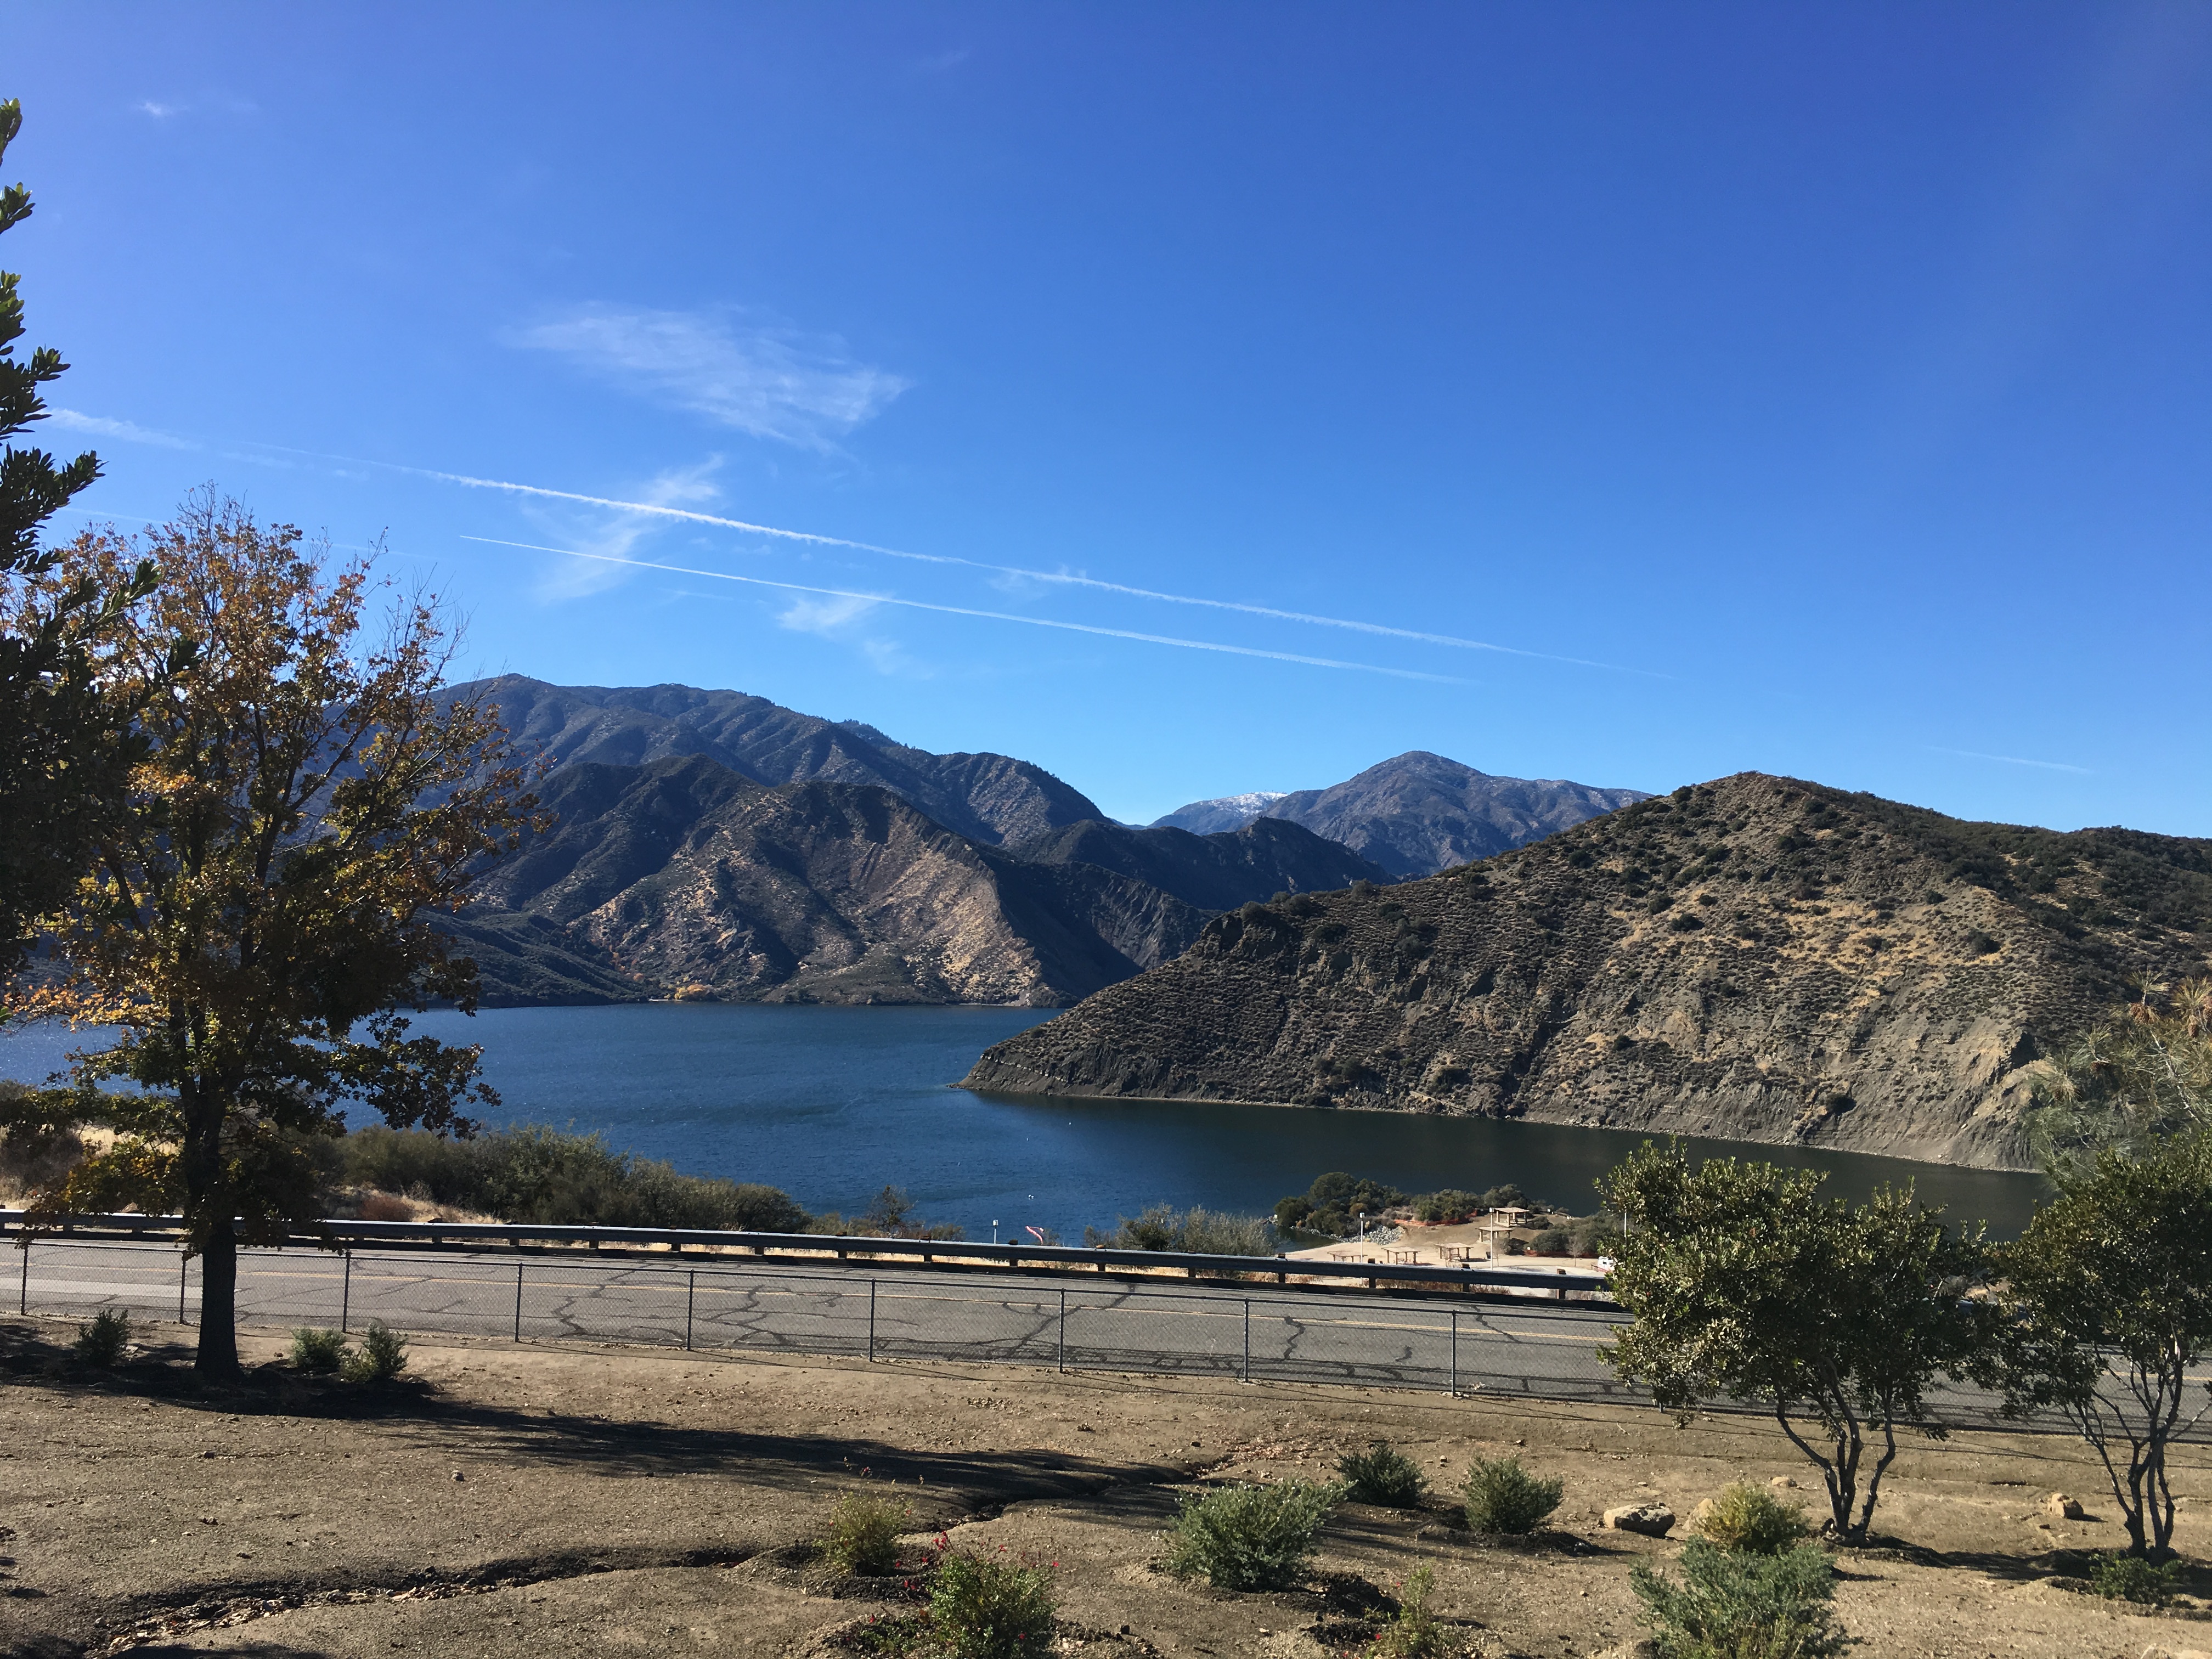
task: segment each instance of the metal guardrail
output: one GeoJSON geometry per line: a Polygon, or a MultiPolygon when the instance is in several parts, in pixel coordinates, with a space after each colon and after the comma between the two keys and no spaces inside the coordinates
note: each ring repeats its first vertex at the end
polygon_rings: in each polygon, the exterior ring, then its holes
{"type": "MultiPolygon", "coordinates": [[[[1540,1291],[1565,1300],[1570,1291],[1607,1302],[1607,1279],[1559,1269],[1398,1264],[1041,1245],[852,1236],[533,1224],[371,1221],[333,1218],[295,1236],[293,1243],[343,1248],[355,1244],[418,1244],[441,1248],[490,1243],[519,1249],[531,1243],[682,1252],[687,1248],[749,1252],[758,1256],[879,1260],[933,1266],[974,1262],[1006,1269],[1066,1273],[1182,1270],[1188,1278],[1343,1281],[1374,1291],[1386,1285],[1479,1293],[1486,1291],[1540,1291]]],[[[28,1229],[23,1211],[0,1209],[0,1237],[32,1234],[173,1238],[184,1230],[183,1217],[129,1212],[70,1215],[28,1229]]]]}

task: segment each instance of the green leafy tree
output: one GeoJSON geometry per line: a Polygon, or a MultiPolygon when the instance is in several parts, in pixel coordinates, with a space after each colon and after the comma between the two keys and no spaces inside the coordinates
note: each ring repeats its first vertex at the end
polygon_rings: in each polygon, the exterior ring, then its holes
{"type": "Polygon", "coordinates": [[[204,1272],[198,1367],[211,1377],[235,1376],[235,1250],[313,1224],[317,1182],[313,1138],[342,1133],[346,1104],[366,1103],[393,1125],[465,1132],[465,1106],[496,1099],[477,1079],[481,1050],[410,1036],[398,1009],[441,997],[474,1011],[475,963],[452,956],[432,917],[465,903],[486,864],[538,821],[526,777],[490,705],[437,697],[452,643],[432,599],[398,597],[378,634],[368,627],[372,570],[367,560],[331,568],[288,527],[261,528],[235,506],[204,495],[141,543],[106,532],[80,537],[47,580],[112,590],[122,573],[149,559],[160,576],[154,598],[131,611],[112,650],[114,669],[149,689],[141,720],[148,739],[123,805],[54,935],[74,975],[64,1000],[74,1017],[121,1030],[114,1047],[79,1058],[77,1111],[119,1132],[113,1146],[78,1166],[46,1206],[82,1210],[179,1204],[204,1272]],[[195,659],[167,678],[170,642],[184,635],[204,642],[195,659]],[[95,1085],[119,1078],[139,1091],[106,1094],[95,1085]]]}
{"type": "Polygon", "coordinates": [[[2059,1172],[2060,1197],[2039,1209],[2019,1240],[1998,1252],[2001,1304],[2009,1317],[2002,1369],[2009,1409],[2056,1409],[2062,1412],[2100,1458],[2128,1534],[2130,1555],[2157,1560],[2170,1553],[2175,1506],[2167,1476],[2168,1447],[2204,1418],[2212,1396],[2192,1376],[2212,1348],[2212,1133],[2198,1130],[2148,1146],[2138,1156],[2108,1146],[2087,1166],[2059,1172]]]}
{"type": "MultiPolygon", "coordinates": [[[[143,748],[133,734],[132,707],[115,698],[103,672],[102,647],[120,617],[149,592],[154,574],[145,564],[62,584],[49,580],[61,556],[42,547],[40,532],[49,519],[100,476],[97,454],[87,451],[64,465],[43,449],[9,444],[0,456],[0,975],[11,975],[22,965],[39,919],[64,902],[143,748]]],[[[17,273],[0,270],[0,439],[15,438],[47,415],[41,392],[69,367],[51,346],[16,355],[26,330],[17,273]]],[[[0,189],[0,234],[32,216],[33,199],[21,185],[0,189]]],[[[21,106],[0,101],[0,157],[21,131],[21,106]]]]}
{"type": "Polygon", "coordinates": [[[1611,1284],[1633,1322],[1605,1354],[1622,1377],[1650,1386],[1658,1404],[1686,1418],[1699,1401],[1719,1398],[1763,1405],[1825,1480],[1835,1537],[1863,1542],[1903,1423],[1939,1439],[1945,1431],[1931,1422],[1926,1389],[1940,1373],[1964,1374],[1988,1348],[1990,1312],[1962,1294],[1985,1270],[1980,1230],[1954,1231],[1905,1193],[1885,1190],[1861,1206],[1817,1197],[1824,1175],[1732,1159],[1711,1160],[1694,1170],[1680,1148],[1646,1146],[1600,1183],[1613,1212],[1629,1218],[1611,1284]],[[1869,1471],[1863,1469],[1871,1441],[1881,1448],[1869,1471]]]}

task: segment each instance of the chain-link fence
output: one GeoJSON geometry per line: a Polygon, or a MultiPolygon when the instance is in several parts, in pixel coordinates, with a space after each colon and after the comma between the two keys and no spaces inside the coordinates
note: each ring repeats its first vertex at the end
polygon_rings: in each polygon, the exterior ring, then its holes
{"type": "MultiPolygon", "coordinates": [[[[665,1346],[686,1349],[949,1361],[1395,1388],[1590,1402],[1646,1403],[1649,1395],[1619,1380],[1598,1352],[1622,1320],[1617,1310],[1529,1298],[1448,1299],[1115,1280],[1105,1283],[920,1269],[864,1273],[836,1267],[480,1253],[277,1249],[240,1252],[236,1312],[243,1327],[360,1328],[377,1320],[400,1332],[665,1346]]],[[[195,1322],[199,1307],[200,1266],[172,1244],[47,1239],[20,1248],[16,1298],[21,1312],[82,1316],[118,1306],[142,1317],[195,1322]]],[[[1948,1385],[1934,1391],[1937,1416],[1953,1425],[2009,1425],[1989,1393],[1948,1385]]]]}
{"type": "MultiPolygon", "coordinates": [[[[1611,1322],[1595,1309],[1494,1302],[1453,1306],[1438,1300],[1155,1285],[1130,1281],[1067,1285],[1005,1275],[612,1261],[471,1254],[256,1249],[240,1252],[236,1308],[242,1326],[359,1328],[376,1319],[399,1331],[647,1344],[698,1349],[978,1362],[1602,1400],[1635,1399],[1597,1355],[1611,1322]]],[[[21,1312],[82,1315],[111,1305],[146,1318],[197,1320],[200,1267],[172,1245],[42,1239],[20,1250],[18,1300],[21,1312]]]]}

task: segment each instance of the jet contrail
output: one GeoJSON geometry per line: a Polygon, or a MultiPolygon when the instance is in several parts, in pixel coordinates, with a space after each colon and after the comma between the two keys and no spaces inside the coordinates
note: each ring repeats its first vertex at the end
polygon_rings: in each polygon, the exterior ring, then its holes
{"type": "Polygon", "coordinates": [[[1434,683],[1464,684],[1469,683],[1455,677],[1251,647],[914,600],[878,593],[805,585],[491,538],[464,535],[460,539],[625,566],[814,595],[851,599],[945,614],[1000,621],[1127,640],[1328,668],[1361,672],[1434,683]]]}
{"type": "MultiPolygon", "coordinates": [[[[1653,671],[1435,633],[1266,605],[1153,590],[1066,572],[1009,566],[957,556],[920,553],[829,535],[790,530],[678,507],[617,499],[385,461],[370,460],[249,441],[264,449],[381,469],[466,487],[663,517],[801,544],[846,549],[902,560],[960,568],[1146,599],[1359,632],[1378,636],[1665,679],[1675,677],[1653,671]]],[[[85,428],[146,442],[187,442],[166,434],[71,411],[61,411],[85,428]]]]}
{"type": "Polygon", "coordinates": [[[417,476],[465,486],[667,517],[757,535],[823,546],[843,548],[902,560],[963,568],[1173,604],[1190,605],[1362,632],[1370,635],[1663,678],[1673,677],[1626,666],[1510,647],[1461,637],[1252,604],[1151,590],[1079,574],[1003,565],[951,556],[922,554],[827,535],[788,530],[680,507],[625,501],[388,463],[370,463],[417,476]]]}

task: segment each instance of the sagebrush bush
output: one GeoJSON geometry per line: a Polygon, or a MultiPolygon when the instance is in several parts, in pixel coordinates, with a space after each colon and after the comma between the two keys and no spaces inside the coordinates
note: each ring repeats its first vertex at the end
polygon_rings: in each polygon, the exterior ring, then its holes
{"type": "Polygon", "coordinates": [[[290,1358],[294,1368],[305,1372],[325,1373],[338,1370],[345,1359],[349,1346],[346,1336],[337,1330],[302,1328],[293,1330],[290,1358]]]}
{"type": "Polygon", "coordinates": [[[1563,1480],[1535,1476],[1524,1468],[1516,1456],[1495,1460],[1477,1459],[1470,1469],[1463,1487],[1467,1522],[1471,1530],[1482,1534],[1524,1534],[1531,1532],[1559,1506],[1564,1493],[1563,1480]]]}
{"type": "Polygon", "coordinates": [[[1170,1534],[1169,1570],[1182,1576],[1205,1577],[1213,1587],[1234,1591],[1291,1588],[1304,1578],[1322,1522],[1343,1492],[1335,1484],[1292,1480],[1265,1486],[1239,1485],[1185,1497],[1170,1534]]]}
{"type": "Polygon", "coordinates": [[[938,1562],[930,1599],[930,1634],[956,1659],[1017,1659],[1017,1656],[1042,1654],[1051,1646],[1057,1590],[1051,1569],[1018,1559],[946,1553],[938,1562]]]}
{"type": "Polygon", "coordinates": [[[1441,1659],[1454,1645],[1428,1607],[1434,1586],[1434,1569],[1425,1565],[1408,1576],[1398,1589],[1399,1611],[1364,1651],[1378,1659],[1441,1659]]]}
{"type": "Polygon", "coordinates": [[[1419,1506],[1428,1483],[1417,1466],[1383,1440],[1376,1439],[1364,1450],[1346,1453],[1339,1458],[1336,1468],[1346,1487],[1346,1495],[1354,1501],[1387,1507],[1408,1508],[1419,1506]]]}
{"type": "Polygon", "coordinates": [[[1644,1607],[1639,1620],[1651,1629],[1664,1659],[1824,1659],[1844,1651],[1847,1639],[1834,1621],[1832,1607],[1833,1567],[1826,1553],[1815,1545],[1800,1544],[1773,1555],[1729,1551],[1694,1535],[1683,1546],[1681,1583],[1643,1564],[1632,1569],[1632,1587],[1644,1607]]]}
{"type": "Polygon", "coordinates": [[[362,1334],[361,1348],[345,1356],[341,1372],[347,1381],[358,1383],[380,1384],[393,1381],[407,1365],[404,1340],[380,1322],[372,1322],[362,1334]]]}
{"type": "Polygon", "coordinates": [[[2176,1591],[2180,1564],[2177,1559],[2156,1565],[2142,1557],[2119,1553],[2100,1554],[2091,1564],[2089,1577],[2093,1590],[2101,1597],[2157,1607],[2166,1602],[2176,1591]]]}
{"type": "Polygon", "coordinates": [[[1720,1548],[1750,1553],[1774,1556],[1809,1538],[1813,1529],[1802,1508],[1781,1501],[1766,1489],[1744,1481],[1729,1483],[1694,1521],[1692,1531],[1720,1548]]]}
{"type": "Polygon", "coordinates": [[[896,1571],[898,1535],[907,1529],[911,1507],[893,1499],[864,1493],[848,1493],[839,1499],[832,1512],[830,1527],[820,1544],[825,1557],[844,1572],[868,1576],[881,1576],[896,1571]]]}
{"type": "Polygon", "coordinates": [[[128,1312],[117,1307],[100,1310],[91,1321],[79,1324],[73,1350],[77,1358],[86,1363],[104,1369],[118,1364],[130,1341],[131,1323],[128,1312]]]}

